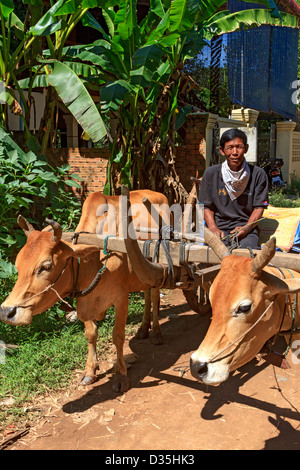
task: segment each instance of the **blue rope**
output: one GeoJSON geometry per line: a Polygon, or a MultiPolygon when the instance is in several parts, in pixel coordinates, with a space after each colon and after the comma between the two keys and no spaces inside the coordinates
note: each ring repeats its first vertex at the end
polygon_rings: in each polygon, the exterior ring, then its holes
{"type": "Polygon", "coordinates": [[[104,240],[104,243],[103,252],[105,255],[109,255],[109,251],[107,251],[107,248],[108,238],[113,236],[115,235],[107,235],[104,240]]]}
{"type": "MultiPolygon", "coordinates": [[[[108,238],[113,236],[115,235],[107,235],[104,240],[104,243],[103,252],[105,256],[110,256],[110,252],[107,250],[108,238]]],[[[107,259],[106,257],[104,264],[100,269],[98,272],[99,273],[106,269],[106,265],[108,257],[107,259]]]]}

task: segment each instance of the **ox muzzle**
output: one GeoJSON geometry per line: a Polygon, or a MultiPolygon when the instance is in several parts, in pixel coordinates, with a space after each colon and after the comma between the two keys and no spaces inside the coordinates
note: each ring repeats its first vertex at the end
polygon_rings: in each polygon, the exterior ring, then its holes
{"type": "Polygon", "coordinates": [[[17,312],[17,308],[15,306],[11,307],[2,307],[1,305],[0,310],[0,320],[6,323],[8,323],[13,320],[17,312]]]}
{"type": "Polygon", "coordinates": [[[203,379],[208,372],[208,364],[205,362],[201,362],[192,360],[192,357],[190,360],[190,370],[193,377],[202,382],[204,380],[203,379]]]}
{"type": "Polygon", "coordinates": [[[32,319],[31,309],[24,307],[10,306],[6,306],[2,305],[1,307],[0,305],[0,321],[3,321],[5,323],[17,326],[20,325],[26,325],[30,323],[31,323],[32,319]]]}
{"type": "Polygon", "coordinates": [[[200,382],[209,385],[217,385],[227,380],[229,376],[230,370],[229,365],[221,361],[211,362],[202,358],[197,357],[197,352],[191,356],[190,363],[190,369],[192,376],[200,382]]]}

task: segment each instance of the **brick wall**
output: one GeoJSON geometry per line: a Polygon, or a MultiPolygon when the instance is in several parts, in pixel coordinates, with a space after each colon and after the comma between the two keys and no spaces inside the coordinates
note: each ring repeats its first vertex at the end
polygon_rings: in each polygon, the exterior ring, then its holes
{"type": "Polygon", "coordinates": [[[75,191],[84,198],[89,194],[96,191],[103,191],[106,181],[106,176],[107,164],[109,156],[109,152],[108,148],[97,149],[93,148],[62,148],[52,151],[48,151],[47,156],[50,163],[54,166],[59,166],[68,163],[70,166],[70,173],[76,173],[84,180],[80,183],[82,186],[82,191],[75,191]]]}
{"type": "MultiPolygon", "coordinates": [[[[67,163],[71,166],[70,173],[74,172],[83,178],[82,189],[80,195],[83,199],[92,192],[98,191],[102,191],[105,185],[106,181],[107,159],[109,158],[109,152],[108,148],[99,149],[85,148],[63,148],[47,152],[47,157],[52,165],[57,166],[67,163]]],[[[205,147],[205,132],[207,115],[203,114],[193,114],[188,117],[185,126],[185,135],[182,146],[176,147],[176,170],[182,183],[185,187],[187,191],[191,190],[192,184],[190,179],[191,175],[201,177],[205,168],[205,161],[204,157],[205,147]]]]}
{"type": "Polygon", "coordinates": [[[206,115],[195,114],[188,116],[185,126],[185,137],[183,145],[176,147],[176,170],[185,189],[189,192],[192,188],[192,184],[190,178],[191,176],[196,177],[201,177],[205,168],[205,141],[206,115]]]}

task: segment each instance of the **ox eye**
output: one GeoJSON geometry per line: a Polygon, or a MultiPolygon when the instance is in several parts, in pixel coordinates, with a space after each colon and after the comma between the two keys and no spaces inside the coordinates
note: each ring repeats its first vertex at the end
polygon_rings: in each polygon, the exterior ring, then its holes
{"type": "Polygon", "coordinates": [[[238,314],[248,313],[251,309],[252,304],[250,303],[246,303],[248,304],[242,304],[237,307],[234,313],[234,315],[240,315],[238,314]]]}
{"type": "Polygon", "coordinates": [[[52,264],[50,261],[49,263],[45,263],[38,268],[37,271],[37,275],[41,274],[41,273],[46,271],[50,271],[51,267],[52,269],[52,264]]]}

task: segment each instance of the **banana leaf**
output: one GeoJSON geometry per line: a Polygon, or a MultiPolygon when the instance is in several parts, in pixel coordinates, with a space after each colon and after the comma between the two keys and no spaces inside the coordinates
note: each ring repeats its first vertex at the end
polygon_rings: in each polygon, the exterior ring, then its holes
{"type": "MultiPolygon", "coordinates": [[[[271,16],[278,18],[281,18],[281,13],[278,9],[275,1],[273,0],[260,0],[256,1],[256,3],[264,5],[267,9],[270,9],[270,12],[271,16]]],[[[252,3],[253,0],[242,0],[246,2],[252,3]]]]}
{"type": "Polygon", "coordinates": [[[107,26],[110,36],[113,37],[115,29],[114,28],[114,19],[115,13],[113,9],[114,8],[108,8],[105,10],[103,9],[102,11],[103,17],[107,26]]]}
{"type": "Polygon", "coordinates": [[[256,9],[252,10],[246,10],[230,14],[211,23],[207,24],[203,27],[203,31],[205,39],[210,39],[215,35],[232,32],[240,29],[241,25],[245,27],[253,27],[267,24],[277,26],[283,26],[297,28],[297,19],[295,16],[281,12],[281,19],[272,17],[268,11],[263,9],[256,9]]]}
{"type": "Polygon", "coordinates": [[[196,8],[195,7],[195,3],[199,5],[199,2],[196,2],[188,0],[173,0],[171,4],[170,11],[170,30],[171,32],[175,31],[179,32],[189,30],[192,28],[195,17],[196,8]]]}
{"type": "Polygon", "coordinates": [[[181,36],[186,38],[185,39],[184,45],[181,52],[182,60],[183,62],[196,56],[199,51],[206,45],[209,43],[202,37],[202,34],[197,31],[190,31],[181,36]]]}
{"type": "Polygon", "coordinates": [[[13,0],[0,0],[0,4],[1,12],[4,18],[7,19],[14,9],[14,4],[13,0]]]}
{"type": "Polygon", "coordinates": [[[56,12],[68,1],[66,0],[58,0],[43,16],[36,24],[29,29],[29,32],[34,36],[38,36],[49,35],[57,31],[62,28],[66,24],[65,20],[55,16],[56,12]]]}
{"type": "Polygon", "coordinates": [[[164,15],[167,8],[169,8],[168,2],[160,0],[150,0],[151,11],[152,11],[158,16],[162,18],[164,15]]]}
{"type": "Polygon", "coordinates": [[[153,77],[152,85],[147,92],[146,98],[146,102],[148,107],[148,121],[146,124],[147,129],[151,124],[152,120],[155,115],[158,103],[158,98],[160,95],[164,86],[167,82],[169,78],[171,70],[170,62],[165,62],[160,65],[157,70],[153,77]]]}
{"type": "MultiPolygon", "coordinates": [[[[197,0],[191,0],[191,3],[195,3],[199,5],[198,19],[202,22],[210,19],[217,11],[221,6],[226,4],[226,1],[222,0],[202,0],[201,2],[197,2],[197,0]]],[[[257,0],[256,3],[263,5],[268,9],[270,9],[270,15],[277,18],[281,18],[281,15],[277,8],[276,4],[274,0],[257,0]]],[[[242,0],[246,2],[253,3],[253,0],[242,0]]]]}
{"type": "Polygon", "coordinates": [[[153,76],[157,69],[157,66],[160,62],[163,52],[161,48],[155,44],[139,48],[135,53],[133,57],[133,69],[130,74],[131,76],[131,83],[135,85],[139,85],[143,87],[149,86],[153,76]]]}
{"type": "Polygon", "coordinates": [[[131,86],[127,81],[123,80],[116,80],[118,81],[108,83],[101,88],[100,100],[101,98],[101,111],[106,112],[109,110],[113,110],[117,111],[119,107],[124,101],[126,97],[133,92],[133,88],[131,86]]]}
{"type": "Polygon", "coordinates": [[[32,81],[32,78],[28,78],[22,79],[18,81],[18,86],[19,84],[20,88],[25,90],[29,88],[29,87],[33,88],[44,87],[48,87],[49,83],[45,74],[40,74],[42,75],[37,75],[32,81]]]}
{"type": "Polygon", "coordinates": [[[93,142],[97,142],[107,135],[107,130],[100,114],[93,100],[80,79],[69,67],[62,63],[56,61],[52,73],[47,77],[49,82],[56,90],[60,98],[79,123],[83,129],[89,136],[93,142]]]}
{"type": "Polygon", "coordinates": [[[64,2],[63,3],[56,11],[55,10],[54,16],[57,16],[71,14],[77,11],[80,6],[81,2],[80,0],[68,0],[64,2]]]}
{"type": "Polygon", "coordinates": [[[109,37],[105,31],[99,23],[90,12],[88,12],[83,16],[82,21],[81,19],[83,25],[86,26],[90,27],[96,30],[101,33],[104,39],[109,40],[109,37]]]}

